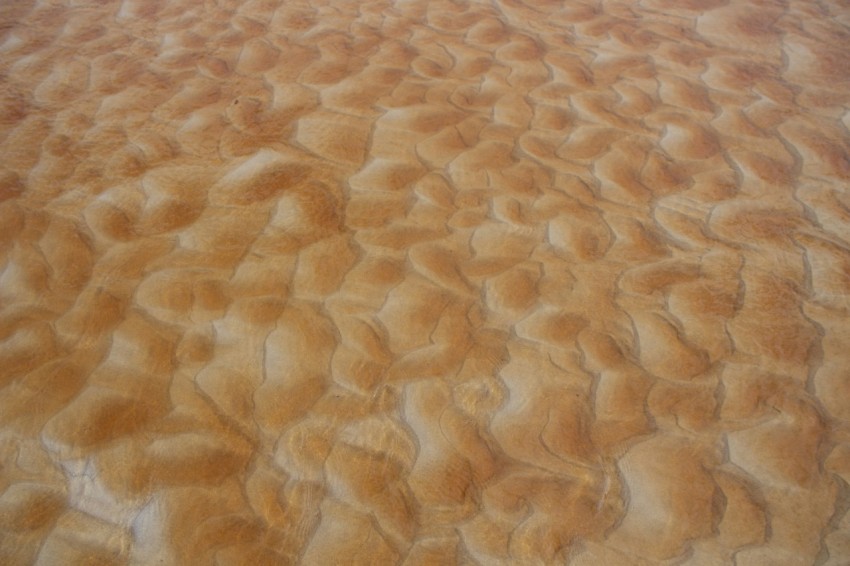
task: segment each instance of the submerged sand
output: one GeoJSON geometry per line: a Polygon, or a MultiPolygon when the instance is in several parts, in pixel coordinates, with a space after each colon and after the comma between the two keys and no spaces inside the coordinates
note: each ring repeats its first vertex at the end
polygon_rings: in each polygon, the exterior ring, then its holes
{"type": "Polygon", "coordinates": [[[0,564],[555,564],[838,565],[850,563],[850,10],[842,1],[598,0],[539,1],[157,0],[12,0],[0,6],[0,564]]]}

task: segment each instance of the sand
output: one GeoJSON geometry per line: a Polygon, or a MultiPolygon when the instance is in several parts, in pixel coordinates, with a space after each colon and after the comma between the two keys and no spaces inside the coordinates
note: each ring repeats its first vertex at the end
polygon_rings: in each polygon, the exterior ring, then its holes
{"type": "Polygon", "coordinates": [[[301,564],[844,565],[850,563],[850,11],[842,0],[351,1],[347,0],[7,0],[0,8],[0,560],[1,564],[301,564]]]}

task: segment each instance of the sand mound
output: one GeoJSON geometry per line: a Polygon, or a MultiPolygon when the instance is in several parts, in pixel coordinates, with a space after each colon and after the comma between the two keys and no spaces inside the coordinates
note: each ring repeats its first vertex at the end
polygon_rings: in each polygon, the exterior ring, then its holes
{"type": "Polygon", "coordinates": [[[532,2],[292,0],[48,0],[5,2],[0,14],[0,564],[43,564],[848,564],[850,555],[850,13],[842,2],[711,2],[676,0],[532,2]]]}

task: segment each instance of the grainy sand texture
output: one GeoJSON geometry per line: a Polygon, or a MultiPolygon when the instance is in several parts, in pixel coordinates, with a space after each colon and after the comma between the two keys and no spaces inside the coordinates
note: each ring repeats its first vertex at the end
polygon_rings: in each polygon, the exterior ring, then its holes
{"type": "Polygon", "coordinates": [[[4,0],[0,6],[0,565],[550,565],[850,565],[850,7],[846,0],[4,0]]]}

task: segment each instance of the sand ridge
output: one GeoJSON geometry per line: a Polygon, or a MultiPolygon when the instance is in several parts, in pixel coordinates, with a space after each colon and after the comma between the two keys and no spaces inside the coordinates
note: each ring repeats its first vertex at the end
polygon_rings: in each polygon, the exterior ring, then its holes
{"type": "Polygon", "coordinates": [[[0,7],[0,558],[3,564],[844,564],[850,561],[850,112],[850,12],[842,2],[645,0],[495,1],[203,0],[14,0],[0,7]]]}

